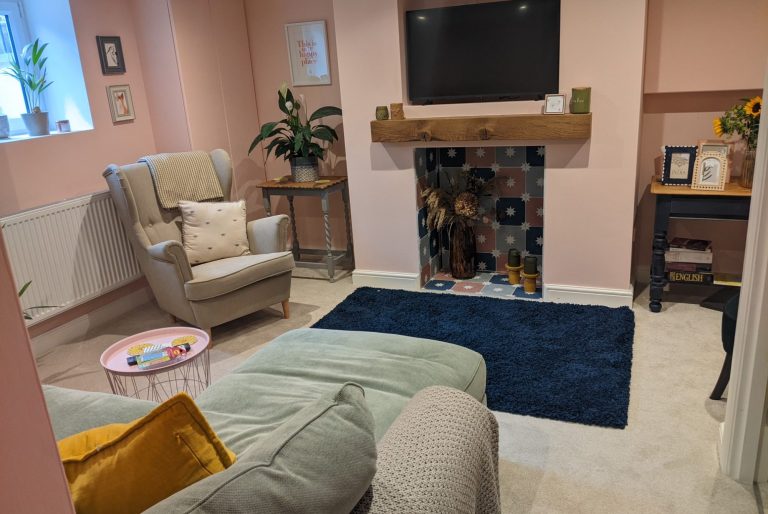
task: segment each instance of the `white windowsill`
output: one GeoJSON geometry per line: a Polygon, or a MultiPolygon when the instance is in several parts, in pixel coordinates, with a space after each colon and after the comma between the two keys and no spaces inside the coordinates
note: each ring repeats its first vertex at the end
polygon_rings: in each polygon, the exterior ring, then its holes
{"type": "Polygon", "coordinates": [[[12,135],[8,138],[0,139],[0,144],[11,143],[20,141],[24,141],[36,139],[40,139],[57,136],[64,136],[70,134],[74,134],[93,130],[93,128],[89,128],[85,129],[75,130],[68,132],[51,131],[49,135],[35,136],[31,136],[28,134],[24,134],[12,135]]]}

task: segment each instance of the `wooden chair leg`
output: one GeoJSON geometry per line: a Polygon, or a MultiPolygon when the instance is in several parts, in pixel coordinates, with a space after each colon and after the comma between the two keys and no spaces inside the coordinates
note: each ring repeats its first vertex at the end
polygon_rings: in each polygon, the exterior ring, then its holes
{"type": "Polygon", "coordinates": [[[720,375],[713,391],[709,398],[713,400],[718,400],[722,399],[722,395],[729,381],[731,369],[732,356],[731,353],[727,353],[723,365],[720,375]]]}
{"type": "Polygon", "coordinates": [[[289,319],[290,317],[290,313],[289,300],[287,299],[281,302],[284,315],[284,319],[289,319]]]}

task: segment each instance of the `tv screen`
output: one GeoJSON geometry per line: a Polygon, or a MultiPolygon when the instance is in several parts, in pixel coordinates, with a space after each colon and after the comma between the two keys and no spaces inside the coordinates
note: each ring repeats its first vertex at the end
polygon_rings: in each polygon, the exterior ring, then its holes
{"type": "Polygon", "coordinates": [[[410,11],[406,12],[407,78],[410,101],[415,104],[543,99],[545,94],[558,93],[559,87],[560,0],[516,0],[410,11]]]}

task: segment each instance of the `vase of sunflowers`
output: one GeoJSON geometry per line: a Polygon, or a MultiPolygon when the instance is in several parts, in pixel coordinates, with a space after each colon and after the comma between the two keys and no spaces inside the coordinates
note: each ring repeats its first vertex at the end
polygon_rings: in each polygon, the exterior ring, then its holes
{"type": "Polygon", "coordinates": [[[474,223],[479,217],[479,196],[485,192],[487,184],[483,179],[478,177],[471,171],[462,171],[460,176],[452,177],[448,172],[444,176],[448,182],[447,187],[427,187],[421,192],[427,208],[427,226],[432,230],[442,231],[447,229],[449,237],[450,257],[450,270],[453,277],[459,279],[465,279],[474,277],[476,270],[476,241],[474,229],[474,223]]]}
{"type": "Polygon", "coordinates": [[[762,105],[762,100],[760,96],[747,99],[742,99],[743,105],[736,105],[720,117],[713,120],[714,133],[719,137],[726,135],[739,135],[745,143],[746,148],[741,170],[740,184],[744,187],[751,188],[753,181],[756,151],[762,105]]]}

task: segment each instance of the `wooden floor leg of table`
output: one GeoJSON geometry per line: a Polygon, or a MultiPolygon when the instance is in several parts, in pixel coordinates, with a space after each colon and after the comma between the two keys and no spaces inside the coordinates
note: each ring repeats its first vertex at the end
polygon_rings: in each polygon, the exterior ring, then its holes
{"type": "Polygon", "coordinates": [[[663,290],[666,284],[665,269],[665,253],[667,246],[667,235],[671,210],[671,198],[657,194],[655,209],[654,229],[651,264],[650,289],[650,298],[649,307],[652,312],[657,313],[661,311],[663,290]]]}
{"type": "Polygon", "coordinates": [[[301,256],[300,251],[300,246],[298,238],[296,224],[295,220],[294,197],[289,195],[287,197],[289,202],[289,206],[290,220],[292,232],[292,252],[295,260],[300,260],[301,256]]]}
{"type": "Polygon", "coordinates": [[[335,264],[332,249],[332,238],[330,222],[330,210],[328,193],[324,192],[321,197],[321,206],[322,208],[326,248],[326,257],[327,269],[330,282],[335,282],[334,278],[335,272],[334,268],[335,264]]]}

